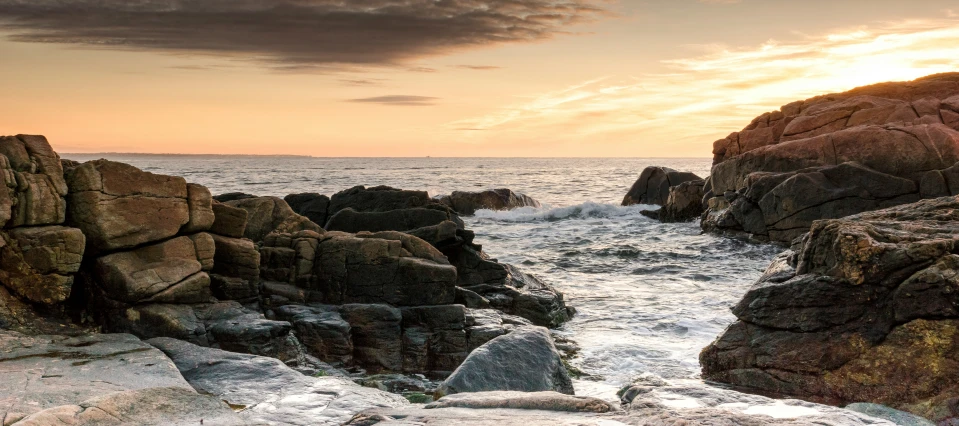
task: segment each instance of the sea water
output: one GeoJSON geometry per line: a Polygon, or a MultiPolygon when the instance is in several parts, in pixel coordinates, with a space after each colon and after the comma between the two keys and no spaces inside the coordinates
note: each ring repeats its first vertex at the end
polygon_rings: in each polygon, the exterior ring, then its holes
{"type": "Polygon", "coordinates": [[[698,352],[735,320],[729,310],[757,278],[780,248],[746,243],[700,232],[698,222],[663,224],[639,214],[652,206],[620,207],[620,201],[645,166],[658,165],[708,176],[711,159],[618,158],[614,159],[447,158],[321,158],[297,157],[86,155],[63,155],[79,162],[104,157],[138,166],[145,171],[186,177],[187,181],[205,185],[215,194],[235,191],[282,197],[289,193],[316,192],[328,195],[358,185],[386,185],[406,189],[427,190],[432,195],[506,187],[541,200],[543,207],[501,211],[482,210],[464,220],[488,255],[532,273],[564,293],[568,304],[577,308],[577,315],[558,331],[582,347],[572,364],[593,377],[575,380],[577,394],[615,399],[616,388],[647,371],[669,380],[688,382],[699,380],[698,352]]]}

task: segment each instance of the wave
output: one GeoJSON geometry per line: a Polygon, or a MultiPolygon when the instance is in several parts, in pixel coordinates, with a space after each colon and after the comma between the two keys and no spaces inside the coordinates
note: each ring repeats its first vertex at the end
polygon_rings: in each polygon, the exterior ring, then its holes
{"type": "Polygon", "coordinates": [[[476,211],[475,215],[476,219],[484,219],[505,222],[528,222],[557,221],[571,219],[612,218],[638,217],[648,219],[641,215],[641,211],[655,209],[659,206],[647,205],[622,206],[588,201],[583,203],[571,206],[551,208],[547,206],[542,208],[524,207],[506,211],[497,211],[484,209],[476,211]]]}

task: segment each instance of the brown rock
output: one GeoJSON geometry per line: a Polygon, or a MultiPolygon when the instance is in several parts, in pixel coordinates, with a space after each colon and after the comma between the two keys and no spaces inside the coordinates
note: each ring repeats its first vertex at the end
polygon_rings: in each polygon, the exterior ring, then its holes
{"type": "Polygon", "coordinates": [[[79,268],[84,249],[84,236],[78,229],[55,226],[50,227],[22,228],[5,233],[0,232],[0,283],[26,299],[38,303],[52,305],[65,301],[70,296],[74,279],[73,275],[79,268]]]}
{"type": "Polygon", "coordinates": [[[541,207],[540,203],[534,199],[526,195],[520,193],[516,193],[509,189],[504,188],[474,192],[455,191],[447,197],[442,198],[445,202],[457,212],[464,215],[470,215],[474,214],[476,210],[484,209],[495,210],[510,210],[522,207],[541,207]]]}
{"type": "Polygon", "coordinates": [[[216,245],[216,255],[213,270],[213,287],[214,295],[222,300],[239,300],[254,297],[258,294],[260,254],[257,248],[251,240],[232,238],[215,235],[213,239],[216,245]]]}
{"type": "Polygon", "coordinates": [[[296,214],[282,199],[275,197],[255,197],[229,201],[224,204],[246,210],[248,214],[247,225],[243,236],[256,242],[261,241],[268,234],[272,232],[289,233],[306,230],[322,233],[324,229],[303,216],[296,214]]]}
{"type": "Polygon", "coordinates": [[[242,238],[246,230],[248,218],[248,211],[241,208],[233,207],[222,203],[216,202],[211,206],[215,216],[210,232],[228,237],[237,238],[242,238]]]}
{"type": "Polygon", "coordinates": [[[142,301],[190,303],[204,302],[209,300],[209,277],[202,269],[202,265],[198,259],[195,246],[189,237],[179,237],[159,244],[142,247],[135,250],[107,255],[97,259],[95,270],[97,283],[108,299],[129,303],[134,303],[142,301]]]}
{"type": "Polygon", "coordinates": [[[681,172],[665,167],[658,167],[650,166],[643,170],[640,176],[623,199],[622,205],[627,206],[637,204],[649,204],[662,205],[667,201],[669,194],[669,189],[684,182],[702,179],[694,174],[686,172],[681,172]]]}
{"type": "Polygon", "coordinates": [[[212,196],[210,192],[206,187],[196,184],[187,184],[187,199],[189,211],[189,222],[183,227],[182,232],[189,233],[204,231],[209,230],[214,223],[215,217],[212,207],[212,196]]]}

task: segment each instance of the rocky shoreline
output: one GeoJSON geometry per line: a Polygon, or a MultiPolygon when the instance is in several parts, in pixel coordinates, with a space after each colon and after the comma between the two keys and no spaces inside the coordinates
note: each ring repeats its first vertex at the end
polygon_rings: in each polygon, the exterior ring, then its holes
{"type": "Polygon", "coordinates": [[[567,359],[577,348],[550,333],[576,315],[561,293],[541,279],[489,257],[462,218],[479,210],[541,206],[531,197],[505,189],[431,197],[424,191],[358,186],[334,194],[298,193],[283,198],[237,193],[213,195],[206,187],[106,159],[80,163],[60,158],[43,136],[0,136],[0,375],[0,425],[215,424],[756,424],[959,424],[959,108],[959,74],[944,74],[904,83],[885,83],[789,104],[714,144],[713,170],[708,178],[659,166],[645,169],[622,202],[663,206],[647,215],[666,222],[700,220],[703,231],[788,246],[732,310],[738,320],[701,353],[702,378],[734,387],[697,387],[644,374],[621,389],[619,403],[575,395],[567,359]],[[800,417],[781,419],[755,412],[753,406],[777,407],[800,417]],[[776,400],[739,391],[806,400],[776,400]],[[683,405],[690,394],[706,405],[683,405]]]}

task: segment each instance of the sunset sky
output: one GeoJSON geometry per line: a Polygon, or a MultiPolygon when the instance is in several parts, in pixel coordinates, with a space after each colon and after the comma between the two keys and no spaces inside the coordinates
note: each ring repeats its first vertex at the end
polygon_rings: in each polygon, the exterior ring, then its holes
{"type": "Polygon", "coordinates": [[[932,1],[870,0],[661,0],[126,0],[0,0],[0,134],[45,134],[59,152],[118,152],[312,155],[317,156],[571,156],[709,157],[713,141],[745,126],[754,116],[794,100],[882,81],[912,79],[937,72],[959,71],[959,5],[953,0],[932,1]]]}

